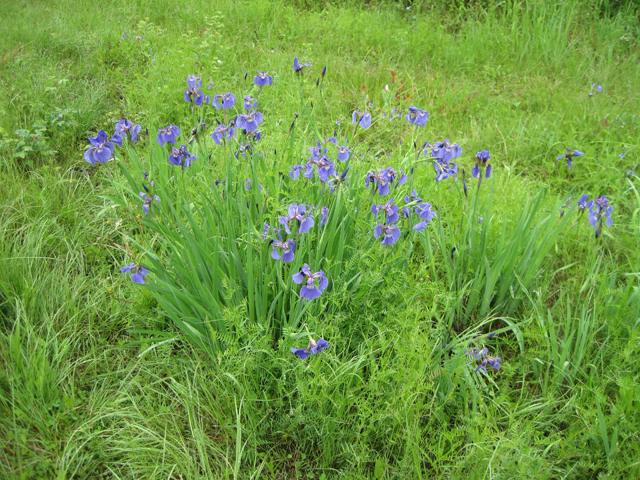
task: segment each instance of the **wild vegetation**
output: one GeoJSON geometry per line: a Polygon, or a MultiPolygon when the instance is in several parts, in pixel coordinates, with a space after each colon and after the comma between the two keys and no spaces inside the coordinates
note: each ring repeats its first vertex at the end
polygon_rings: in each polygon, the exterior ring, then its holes
{"type": "Polygon", "coordinates": [[[638,355],[640,332],[640,198],[638,175],[640,21],[634,3],[582,2],[205,2],[57,0],[5,4],[0,29],[0,471],[5,478],[461,478],[636,478],[640,473],[638,355]]]}

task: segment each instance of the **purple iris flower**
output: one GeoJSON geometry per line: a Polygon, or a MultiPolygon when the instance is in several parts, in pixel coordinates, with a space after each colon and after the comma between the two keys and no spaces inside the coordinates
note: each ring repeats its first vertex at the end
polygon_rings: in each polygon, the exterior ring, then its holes
{"type": "Polygon", "coordinates": [[[348,147],[349,146],[338,146],[338,152],[337,159],[342,162],[348,160],[351,154],[351,152],[348,147]]]}
{"type": "MultiPolygon", "coordinates": [[[[377,174],[370,172],[367,175],[365,179],[365,186],[368,187],[371,181],[377,185],[379,195],[383,196],[388,194],[390,190],[390,185],[396,180],[397,172],[391,166],[383,169],[377,174]]],[[[396,186],[406,184],[408,177],[401,170],[396,186]]]]}
{"type": "Polygon", "coordinates": [[[334,144],[335,145],[337,145],[337,138],[334,136],[328,138],[322,143],[326,143],[330,142],[334,144]]]}
{"type": "Polygon", "coordinates": [[[410,106],[406,119],[410,124],[415,124],[416,126],[423,127],[426,125],[429,115],[426,111],[410,106]]]}
{"type": "Polygon", "coordinates": [[[583,211],[584,210],[587,208],[587,204],[588,194],[585,194],[578,200],[577,204],[578,203],[579,210],[583,211]]]}
{"type": "Polygon", "coordinates": [[[257,100],[249,95],[244,96],[244,106],[247,111],[249,111],[253,109],[253,108],[257,108],[257,100]]]}
{"type": "Polygon", "coordinates": [[[378,190],[378,194],[381,196],[387,195],[389,192],[389,180],[386,174],[386,170],[384,169],[378,174],[371,172],[368,173],[365,179],[365,186],[369,188],[369,184],[376,185],[378,190]]]}
{"type": "Polygon", "coordinates": [[[501,358],[500,357],[496,357],[486,356],[481,363],[476,369],[476,373],[480,370],[484,370],[486,374],[487,372],[486,367],[488,363],[493,369],[498,370],[500,369],[501,358]]]}
{"type": "MultiPolygon", "coordinates": [[[[422,202],[422,198],[420,198],[415,190],[412,190],[411,194],[410,196],[406,196],[405,195],[404,200],[406,204],[422,202]]],[[[402,207],[402,212],[405,218],[409,218],[410,216],[411,211],[409,207],[404,207],[403,209],[402,207]]]]}
{"type": "MultiPolygon", "coordinates": [[[[265,240],[267,239],[269,231],[271,227],[270,226],[266,221],[263,228],[263,232],[261,234],[262,239],[265,240]]],[[[273,230],[278,230],[279,232],[279,229],[275,229],[273,230]]]]}
{"type": "Polygon", "coordinates": [[[328,219],[329,209],[327,206],[323,206],[321,209],[321,219],[320,226],[324,226],[327,222],[328,219]]]}
{"type": "Polygon", "coordinates": [[[489,365],[496,370],[500,370],[501,357],[496,357],[488,356],[488,350],[486,347],[479,350],[474,348],[469,351],[465,351],[466,356],[475,360],[482,362],[477,367],[475,371],[484,370],[487,374],[486,366],[489,365]]]}
{"type": "Polygon", "coordinates": [[[312,274],[307,264],[305,263],[300,271],[292,276],[293,281],[297,284],[304,284],[300,292],[300,297],[310,300],[320,297],[322,293],[328,286],[328,280],[322,270],[312,274]]]}
{"type": "Polygon", "coordinates": [[[373,204],[371,208],[372,214],[373,212],[378,219],[378,214],[381,209],[386,213],[386,223],[388,224],[396,222],[399,218],[399,213],[398,215],[399,208],[397,205],[393,205],[394,200],[390,199],[386,204],[380,205],[373,204]]]}
{"type": "Polygon", "coordinates": [[[312,157],[309,161],[307,165],[307,169],[304,176],[308,178],[313,178],[313,174],[312,165],[316,165],[318,173],[318,176],[322,182],[328,182],[330,177],[335,174],[335,166],[333,162],[329,161],[326,156],[323,156],[317,160],[312,157]]]}
{"type": "Polygon", "coordinates": [[[360,112],[358,108],[352,114],[352,124],[356,124],[356,131],[359,125],[362,129],[368,129],[371,124],[372,118],[371,120],[371,115],[368,111],[360,112]]]}
{"type": "Polygon", "coordinates": [[[438,142],[432,146],[431,156],[434,158],[440,159],[442,162],[447,163],[456,158],[462,155],[462,148],[457,144],[450,144],[449,139],[444,139],[446,140],[442,142],[438,142]]]}
{"type": "Polygon", "coordinates": [[[350,168],[347,168],[343,173],[338,175],[339,174],[332,175],[328,183],[330,187],[330,192],[333,193],[340,185],[344,184],[348,186],[350,184],[346,182],[346,177],[348,172],[350,168]]]}
{"type": "Polygon", "coordinates": [[[571,150],[567,148],[567,153],[559,156],[558,155],[557,160],[562,160],[560,159],[566,158],[568,163],[568,169],[570,169],[572,165],[572,159],[575,157],[583,156],[585,154],[579,150],[575,150],[571,151],[571,150]]]}
{"type": "Polygon", "coordinates": [[[313,65],[312,64],[308,62],[303,64],[300,64],[297,57],[294,57],[293,71],[297,74],[301,74],[305,66],[306,67],[310,67],[313,65]]]}
{"type": "Polygon", "coordinates": [[[172,124],[171,124],[163,129],[158,129],[157,139],[157,143],[162,146],[166,143],[176,144],[176,139],[180,134],[180,128],[172,124]]]}
{"type": "Polygon", "coordinates": [[[394,245],[401,235],[399,228],[393,224],[389,225],[385,225],[378,223],[374,230],[374,237],[379,238],[383,235],[383,240],[381,241],[381,245],[394,245]]]}
{"type": "Polygon", "coordinates": [[[423,203],[415,206],[415,211],[417,215],[422,221],[416,224],[413,228],[416,231],[423,231],[427,227],[429,223],[436,215],[432,208],[431,204],[427,203],[423,203]]]}
{"type": "Polygon", "coordinates": [[[219,110],[222,108],[227,109],[233,107],[236,101],[235,95],[229,92],[223,94],[218,94],[214,95],[213,100],[213,104],[215,108],[219,110]],[[220,100],[223,100],[221,105],[220,100]]]}
{"type": "Polygon", "coordinates": [[[116,123],[115,129],[115,133],[126,139],[129,132],[131,141],[137,142],[137,137],[142,127],[138,124],[134,124],[125,118],[123,118],[116,123]]]}
{"type": "MultiPolygon", "coordinates": [[[[248,140],[252,140],[259,141],[261,140],[261,132],[259,131],[254,131],[252,132],[246,132],[246,136],[248,140]]],[[[259,153],[259,155],[262,155],[262,153],[259,153]]]]}
{"type": "Polygon", "coordinates": [[[291,220],[297,220],[299,227],[298,233],[307,233],[315,224],[312,217],[305,216],[306,208],[304,204],[293,204],[288,207],[288,216],[279,217],[279,223],[285,226],[285,231],[289,234],[291,234],[289,224],[291,220]]]}
{"type": "Polygon", "coordinates": [[[434,162],[434,169],[436,172],[436,181],[441,181],[447,178],[456,174],[457,172],[457,165],[455,162],[447,163],[442,162],[438,161],[439,162],[434,162]]]}
{"type": "Polygon", "coordinates": [[[389,183],[393,183],[398,177],[398,180],[396,186],[404,185],[408,181],[408,177],[401,169],[399,177],[397,173],[392,167],[388,167],[382,171],[386,171],[387,178],[389,179],[389,183]]]}
{"type": "Polygon", "coordinates": [[[169,157],[170,163],[175,166],[190,167],[192,161],[200,158],[192,154],[187,151],[187,146],[181,145],[177,150],[174,146],[169,157]]]}
{"type": "Polygon", "coordinates": [[[200,107],[205,99],[204,93],[200,90],[202,86],[201,78],[194,75],[189,75],[187,78],[187,83],[189,88],[184,90],[184,98],[186,102],[193,102],[200,107]]]}
{"type": "Polygon", "coordinates": [[[92,145],[84,152],[84,157],[86,161],[93,165],[97,162],[106,163],[113,155],[115,151],[115,147],[108,137],[104,130],[100,130],[96,136],[97,137],[89,137],[88,139],[92,145]]]}
{"type": "Polygon", "coordinates": [[[603,194],[602,196],[588,202],[587,206],[589,209],[588,219],[590,224],[594,229],[596,236],[596,238],[600,236],[602,232],[603,224],[609,226],[613,225],[611,214],[614,207],[609,205],[609,201],[603,194]]]}
{"type": "Polygon", "coordinates": [[[237,128],[246,130],[248,132],[253,132],[257,130],[259,124],[263,121],[263,117],[262,113],[256,110],[252,110],[249,114],[242,114],[237,117],[236,122],[236,126],[237,128]]]}
{"type": "Polygon", "coordinates": [[[235,129],[232,127],[227,127],[223,125],[218,125],[212,134],[211,133],[211,138],[219,145],[221,145],[223,141],[229,140],[234,137],[235,133],[235,129]]]}
{"type": "Polygon", "coordinates": [[[472,174],[474,178],[480,178],[481,174],[481,168],[486,168],[485,173],[485,178],[490,178],[491,170],[492,168],[490,164],[488,166],[487,164],[490,158],[490,152],[486,150],[481,150],[483,151],[477,153],[475,157],[477,159],[476,164],[472,169],[472,174]]]}
{"type": "Polygon", "coordinates": [[[274,228],[274,231],[278,234],[278,239],[274,239],[270,241],[270,245],[272,245],[273,249],[271,255],[274,260],[278,260],[282,259],[283,263],[290,262],[294,260],[294,256],[296,244],[294,240],[290,239],[284,242],[281,235],[281,229],[274,228]],[[282,249],[282,255],[277,251],[276,247],[282,249]]]}
{"type": "Polygon", "coordinates": [[[320,339],[316,342],[313,338],[310,337],[309,346],[305,349],[297,349],[292,347],[291,350],[292,353],[297,355],[303,360],[309,357],[309,353],[314,355],[321,352],[322,349],[330,347],[329,343],[322,339],[320,339]]]}
{"type": "Polygon", "coordinates": [[[254,84],[260,87],[263,87],[267,85],[272,85],[273,81],[273,77],[269,75],[268,76],[268,72],[257,71],[258,75],[254,77],[254,84]]]}
{"type": "Polygon", "coordinates": [[[148,216],[150,206],[153,201],[159,202],[160,204],[161,200],[156,194],[152,197],[148,196],[145,192],[140,192],[139,195],[144,201],[142,208],[145,213],[145,216],[148,216]]]}
{"type": "Polygon", "coordinates": [[[306,167],[302,165],[297,164],[292,167],[292,169],[289,173],[289,175],[293,180],[297,180],[300,176],[300,172],[306,168],[306,167]]]}
{"type": "MultiPolygon", "coordinates": [[[[245,190],[249,191],[252,187],[253,181],[249,179],[248,178],[245,182],[245,190]]],[[[263,191],[263,188],[261,184],[259,182],[258,187],[259,185],[259,191],[263,191]]]]}
{"type": "MultiPolygon", "coordinates": [[[[311,158],[316,159],[316,160],[322,155],[323,151],[322,145],[321,144],[318,140],[317,145],[318,146],[309,147],[309,151],[311,155],[311,158]]],[[[328,149],[324,148],[324,153],[326,153],[328,149]]]]}
{"type": "Polygon", "coordinates": [[[133,262],[128,266],[123,267],[119,270],[123,273],[133,272],[131,276],[132,282],[140,284],[145,284],[145,276],[151,273],[147,269],[141,266],[136,266],[133,262]]]}

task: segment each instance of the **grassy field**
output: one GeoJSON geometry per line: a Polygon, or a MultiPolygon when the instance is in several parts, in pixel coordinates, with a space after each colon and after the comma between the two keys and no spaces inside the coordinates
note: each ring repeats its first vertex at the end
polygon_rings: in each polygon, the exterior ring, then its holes
{"type": "Polygon", "coordinates": [[[566,1],[358,3],[259,1],[19,1],[4,4],[0,25],[0,476],[13,479],[202,478],[630,479],[640,477],[640,194],[637,174],[640,127],[640,22],[635,4],[566,1]],[[219,121],[226,124],[236,114],[184,102],[187,75],[201,76],[204,95],[235,92],[239,114],[245,94],[258,97],[262,138],[243,151],[234,140],[218,147],[210,136],[219,121]],[[398,203],[414,189],[437,213],[423,233],[401,220],[402,236],[394,246],[381,246],[370,204],[398,203]],[[277,262],[260,234],[266,221],[274,228],[291,203],[317,206],[314,230],[299,236],[294,263],[277,262]],[[353,152],[347,163],[335,162],[336,174],[350,168],[346,181],[333,192],[317,179],[289,178],[293,164],[306,165],[311,145],[334,135],[353,152]],[[126,141],[107,164],[92,166],[82,158],[89,141],[101,128],[110,135],[123,116],[142,126],[139,142],[126,141]],[[167,161],[169,150],[156,142],[156,130],[175,123],[183,132],[176,145],[187,144],[193,126],[208,124],[188,149],[200,158],[183,171],[167,161]],[[457,174],[436,183],[432,159],[420,147],[447,139],[462,146],[457,174]],[[291,276],[304,264],[325,272],[330,284],[318,300],[302,300],[291,276]],[[411,176],[384,198],[365,186],[366,174],[390,166],[411,176]],[[614,210],[598,237],[576,200],[606,195],[614,210]],[[471,174],[479,151],[491,151],[492,176],[479,186],[471,174]],[[302,361],[290,349],[307,347],[309,332],[332,346],[302,361]],[[499,370],[480,371],[470,353],[485,348],[502,362],[499,370]],[[120,268],[133,262],[151,270],[144,287],[136,284],[120,268]],[[427,125],[417,128],[404,120],[411,105],[430,112],[427,125]],[[355,109],[372,112],[372,126],[355,129],[350,116],[355,109]],[[139,194],[145,187],[161,197],[145,217],[139,194]],[[271,72],[274,84],[259,89],[252,83],[256,70],[271,72]],[[294,56],[313,65],[297,76],[292,70],[294,56]],[[583,151],[567,169],[566,149],[583,151]],[[327,226],[320,226],[320,206],[330,207],[327,226]]]}

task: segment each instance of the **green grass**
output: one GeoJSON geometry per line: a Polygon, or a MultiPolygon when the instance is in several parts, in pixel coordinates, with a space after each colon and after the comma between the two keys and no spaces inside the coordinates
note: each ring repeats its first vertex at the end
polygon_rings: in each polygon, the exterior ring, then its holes
{"type": "MultiPolygon", "coordinates": [[[[14,2],[4,7],[0,27],[0,371],[0,474],[7,478],[537,478],[636,478],[640,474],[639,411],[640,282],[638,178],[624,174],[638,165],[639,120],[638,12],[624,6],[607,16],[607,4],[580,2],[510,2],[491,4],[413,2],[413,6],[315,3],[302,10],[287,2],[103,2],[14,2]],[[267,316],[238,275],[235,293],[207,307],[220,309],[230,328],[222,349],[208,351],[190,344],[153,291],[137,288],[118,269],[151,245],[148,232],[162,230],[145,221],[118,163],[138,175],[135,160],[125,154],[96,170],[81,159],[87,136],[125,116],[150,129],[176,122],[186,131],[196,120],[182,97],[186,75],[202,75],[206,94],[234,91],[239,100],[250,88],[255,69],[272,71],[276,82],[260,94],[266,163],[282,173],[302,160],[318,129],[324,139],[337,128],[366,159],[353,159],[349,201],[357,201],[363,171],[413,159],[412,144],[448,138],[465,148],[459,164],[470,172],[475,151],[490,149],[494,168],[490,213],[479,226],[472,200],[467,208],[452,183],[434,184],[430,165],[418,161],[415,178],[424,199],[438,205],[442,222],[429,227],[430,243],[416,239],[403,264],[401,250],[386,256],[368,237],[369,217],[357,218],[347,261],[332,270],[333,278],[350,280],[349,271],[363,271],[351,285],[335,283],[303,320],[333,347],[303,363],[289,353],[300,325],[288,325],[275,338],[267,316]],[[559,225],[558,206],[585,193],[606,194],[614,206],[614,223],[597,243],[584,215],[570,209],[557,238],[539,233],[559,225]],[[349,113],[373,100],[375,115],[416,104],[430,113],[429,124],[416,135],[404,120],[379,121],[353,138],[349,113]],[[485,344],[503,360],[501,371],[478,376],[463,350],[485,344]],[[312,122],[301,107],[298,82],[291,72],[293,55],[313,64],[302,91],[312,122]],[[569,171],[557,158],[567,145],[585,152],[569,171]],[[473,302],[474,279],[483,287],[491,270],[495,282],[473,302]],[[293,146],[285,151],[294,111],[299,113],[293,146]],[[455,268],[446,267],[451,245],[459,249],[455,268]],[[322,90],[314,86],[323,65],[329,65],[322,90]],[[482,255],[472,248],[481,234],[487,239],[482,255]],[[588,98],[592,83],[603,84],[604,91],[588,98]]],[[[175,207],[175,219],[184,218],[176,191],[199,198],[210,181],[227,176],[220,150],[213,150],[212,162],[201,158],[188,182],[168,188],[161,208],[175,207]]],[[[259,167],[255,177],[278,196],[267,200],[272,221],[288,198],[306,201],[307,190],[259,167]]],[[[179,244],[202,219],[196,219],[161,252],[182,259],[179,244]]],[[[150,172],[157,166],[144,134],[138,153],[150,172]]],[[[258,279],[272,274],[268,254],[252,273],[258,279]]],[[[239,179],[252,178],[249,159],[233,172],[239,179]]],[[[490,182],[485,182],[478,205],[485,216],[490,182]]],[[[243,256],[254,247],[238,248],[243,269],[254,263],[243,256]]],[[[228,222],[229,239],[246,224],[228,222]]],[[[194,201],[194,212],[208,201],[220,207],[214,197],[194,201]]],[[[273,297],[256,287],[258,301],[273,297]]],[[[326,262],[339,253],[328,244],[326,262]]],[[[211,108],[204,120],[215,123],[211,108]]]]}

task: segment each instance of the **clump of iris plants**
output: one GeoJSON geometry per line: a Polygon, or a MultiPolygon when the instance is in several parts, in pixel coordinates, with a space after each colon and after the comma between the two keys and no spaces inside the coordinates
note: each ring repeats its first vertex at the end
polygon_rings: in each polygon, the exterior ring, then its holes
{"type": "Polygon", "coordinates": [[[449,177],[456,175],[458,171],[458,167],[457,163],[452,161],[462,155],[463,150],[457,143],[451,144],[447,138],[444,141],[435,143],[435,145],[425,144],[425,146],[431,148],[430,156],[434,159],[433,166],[436,173],[436,181],[441,181],[449,177]]]}

